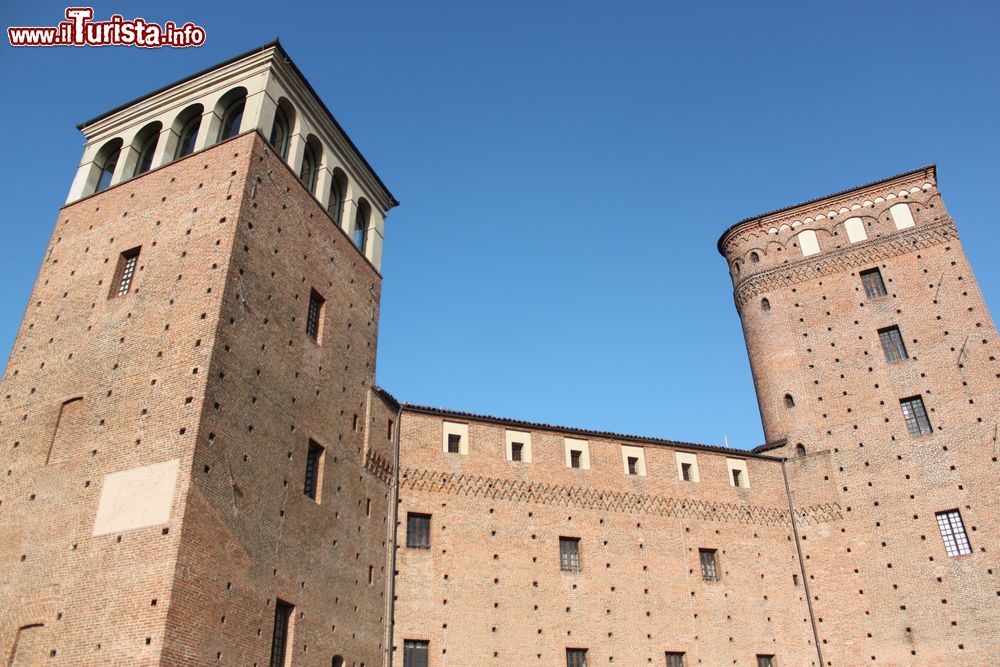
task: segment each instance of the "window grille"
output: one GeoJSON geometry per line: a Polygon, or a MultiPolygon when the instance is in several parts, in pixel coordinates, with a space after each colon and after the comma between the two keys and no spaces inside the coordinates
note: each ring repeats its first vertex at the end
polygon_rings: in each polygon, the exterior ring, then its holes
{"type": "Polygon", "coordinates": [[[430,527],[431,515],[427,514],[407,513],[407,547],[418,549],[430,549],[430,527]]]}
{"type": "Polygon", "coordinates": [[[971,547],[959,510],[956,509],[937,513],[936,518],[944,543],[947,555],[953,557],[972,553],[971,547]]]}
{"type": "Polygon", "coordinates": [[[523,443],[519,442],[511,442],[511,461],[523,461],[523,443]]]}
{"type": "Polygon", "coordinates": [[[120,256],[116,273],[117,275],[112,296],[123,296],[129,292],[134,278],[141,247],[137,247],[123,252],[120,256]]]}
{"type": "Polygon", "coordinates": [[[863,271],[860,274],[866,294],[868,298],[873,298],[886,295],[887,291],[880,272],[878,268],[874,268],[869,270],[863,271]]]}
{"type": "Polygon", "coordinates": [[[916,436],[933,433],[921,396],[914,396],[900,401],[906,425],[910,434],[916,436]]]}
{"type": "Polygon", "coordinates": [[[420,640],[404,640],[404,667],[428,667],[429,642],[420,640]]]}
{"type": "Polygon", "coordinates": [[[461,434],[448,434],[448,453],[460,453],[461,445],[461,434]]]}
{"type": "Polygon", "coordinates": [[[703,579],[706,581],[719,581],[716,554],[716,549],[699,549],[700,561],[703,579]]]}
{"type": "Polygon", "coordinates": [[[318,489],[320,468],[324,448],[314,441],[310,441],[307,454],[304,482],[304,495],[316,501],[318,489]]]}
{"type": "Polygon", "coordinates": [[[878,331],[882,347],[887,361],[891,363],[907,359],[908,355],[900,332],[898,326],[892,326],[878,331]]]}
{"type": "Polygon", "coordinates": [[[683,481],[692,481],[692,464],[688,463],[681,463],[681,472],[683,481]]]}
{"type": "Polygon", "coordinates": [[[272,638],[272,643],[270,663],[270,667],[285,667],[287,663],[287,647],[289,631],[289,626],[294,606],[279,600],[276,602],[275,617],[272,638]]]}
{"type": "Polygon", "coordinates": [[[580,541],[579,538],[567,537],[559,537],[560,555],[560,563],[562,571],[573,572],[577,572],[581,570],[579,546],[580,541]]]}
{"type": "Polygon", "coordinates": [[[315,290],[311,291],[306,323],[307,331],[307,335],[314,341],[319,342],[322,318],[323,308],[325,301],[315,290]]]}
{"type": "Polygon", "coordinates": [[[570,455],[570,463],[572,468],[581,468],[581,459],[582,453],[578,450],[571,450],[570,455]]]}
{"type": "Polygon", "coordinates": [[[566,648],[566,661],[567,667],[587,667],[587,649],[571,648],[566,648]]]}

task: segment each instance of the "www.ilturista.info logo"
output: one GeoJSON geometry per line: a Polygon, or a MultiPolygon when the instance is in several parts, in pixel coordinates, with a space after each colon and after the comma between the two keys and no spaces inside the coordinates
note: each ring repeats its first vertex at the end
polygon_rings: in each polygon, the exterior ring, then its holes
{"type": "Polygon", "coordinates": [[[7,29],[10,44],[16,47],[39,46],[134,46],[146,48],[200,46],[205,42],[206,34],[205,29],[190,22],[180,26],[170,20],[162,25],[149,22],[142,18],[127,20],[115,13],[106,21],[93,21],[94,11],[92,7],[70,7],[65,10],[66,21],[60,21],[56,27],[11,27],[7,29]]]}

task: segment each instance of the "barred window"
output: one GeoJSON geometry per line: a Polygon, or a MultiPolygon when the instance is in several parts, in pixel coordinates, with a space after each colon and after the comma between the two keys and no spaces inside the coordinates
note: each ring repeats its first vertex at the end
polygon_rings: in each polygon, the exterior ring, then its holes
{"type": "Polygon", "coordinates": [[[666,667],[685,667],[686,665],[684,652],[666,652],[666,667]]]}
{"type": "Polygon", "coordinates": [[[272,636],[270,667],[285,667],[288,662],[288,650],[289,627],[294,606],[278,599],[276,602],[275,617],[272,636]]]}
{"type": "Polygon", "coordinates": [[[580,538],[570,537],[559,537],[560,555],[560,560],[561,570],[569,572],[577,572],[581,570],[580,554],[580,538]]]}
{"type": "Polygon", "coordinates": [[[404,667],[428,667],[429,642],[422,640],[404,640],[404,658],[403,663],[404,667]]]}
{"type": "Polygon", "coordinates": [[[314,500],[317,500],[319,487],[321,476],[321,465],[323,456],[324,448],[314,441],[310,440],[307,452],[303,494],[314,500]]]}
{"type": "Polygon", "coordinates": [[[971,547],[959,510],[955,509],[937,513],[936,518],[944,543],[947,555],[953,557],[972,553],[971,547]]]}
{"type": "Polygon", "coordinates": [[[873,268],[859,273],[862,280],[865,291],[868,298],[873,298],[886,295],[887,291],[879,269],[873,268]]]}
{"type": "Polygon", "coordinates": [[[322,296],[314,290],[311,290],[306,323],[307,329],[307,335],[316,342],[320,342],[320,337],[322,326],[322,321],[325,301],[322,296]]]}
{"type": "Polygon", "coordinates": [[[573,468],[581,468],[581,462],[582,452],[579,450],[570,450],[570,466],[573,468]]]}
{"type": "Polygon", "coordinates": [[[681,463],[681,472],[683,481],[692,481],[692,463],[681,463]]]}
{"type": "Polygon", "coordinates": [[[635,476],[639,474],[638,467],[638,457],[627,456],[627,462],[628,474],[635,476]]]}
{"type": "Polygon", "coordinates": [[[430,549],[430,529],[431,515],[427,514],[413,513],[407,513],[407,548],[430,549]]]}
{"type": "Polygon", "coordinates": [[[900,400],[900,401],[906,425],[910,434],[916,436],[933,433],[921,396],[916,396],[900,400]]]}
{"type": "Polygon", "coordinates": [[[511,461],[523,461],[523,443],[519,442],[511,442],[511,461]]]}
{"type": "Polygon", "coordinates": [[[461,449],[461,435],[453,433],[448,435],[448,453],[460,453],[461,449]]]}
{"type": "Polygon", "coordinates": [[[776,664],[774,655],[765,655],[759,654],[756,656],[757,660],[757,667],[776,667],[776,664]]]}
{"type": "Polygon", "coordinates": [[[892,326],[887,328],[879,329],[878,331],[882,347],[888,362],[893,363],[898,361],[907,359],[908,355],[900,332],[898,326],[892,326]]]}
{"type": "Polygon", "coordinates": [[[121,253],[118,263],[110,297],[114,297],[123,296],[129,292],[133,281],[141,246],[128,250],[121,253]]]}
{"type": "Polygon", "coordinates": [[[731,470],[733,481],[733,485],[736,487],[742,487],[742,471],[735,468],[731,470]]]}
{"type": "Polygon", "coordinates": [[[587,667],[587,649],[575,648],[566,648],[566,661],[567,667],[587,667]]]}
{"type": "Polygon", "coordinates": [[[716,549],[699,549],[700,564],[704,581],[719,581],[716,553],[716,549]]]}

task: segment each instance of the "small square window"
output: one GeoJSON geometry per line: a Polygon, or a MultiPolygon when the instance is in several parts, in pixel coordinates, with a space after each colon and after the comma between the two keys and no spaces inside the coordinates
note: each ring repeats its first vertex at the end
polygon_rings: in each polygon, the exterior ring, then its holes
{"type": "Polygon", "coordinates": [[[884,281],[878,268],[873,268],[859,273],[862,280],[865,291],[868,298],[873,298],[886,295],[887,292],[884,281]]]}
{"type": "Polygon", "coordinates": [[[887,361],[891,363],[907,359],[908,355],[898,326],[893,326],[878,330],[881,344],[887,361]]]}
{"type": "Polygon", "coordinates": [[[910,434],[916,436],[930,434],[932,430],[921,396],[915,396],[905,399],[901,399],[900,402],[907,428],[910,434]]]}
{"type": "Polygon", "coordinates": [[[579,450],[570,450],[570,467],[575,468],[581,468],[582,452],[579,450]]]}
{"type": "Polygon", "coordinates": [[[448,434],[447,446],[448,448],[448,453],[460,453],[461,449],[461,435],[452,433],[453,434],[448,434]]]}
{"type": "Polygon", "coordinates": [[[308,308],[306,325],[307,329],[307,335],[319,344],[322,332],[322,324],[325,300],[315,290],[311,290],[310,299],[308,308]]]}
{"type": "Polygon", "coordinates": [[[699,554],[703,580],[713,582],[719,580],[716,552],[716,549],[699,549],[699,554]]]}
{"type": "Polygon", "coordinates": [[[575,648],[566,648],[566,661],[567,667],[587,667],[587,649],[575,648]]]}
{"type": "Polygon", "coordinates": [[[560,557],[560,562],[561,570],[567,572],[578,572],[581,570],[580,551],[580,539],[573,537],[559,537],[560,557]]]}
{"type": "Polygon", "coordinates": [[[686,667],[685,656],[685,652],[666,652],[666,667],[686,667]]]}
{"type": "Polygon", "coordinates": [[[427,514],[413,513],[407,513],[407,547],[417,549],[430,549],[430,529],[431,515],[427,514]]]}
{"type": "Polygon", "coordinates": [[[955,509],[937,513],[936,517],[948,556],[952,557],[971,554],[972,550],[959,510],[955,509]]]}
{"type": "Polygon", "coordinates": [[[511,461],[523,461],[523,443],[519,442],[511,442],[511,461]]]}
{"type": "Polygon", "coordinates": [[[681,465],[681,470],[682,480],[688,482],[692,481],[692,464],[683,462],[679,465],[681,465]]]}

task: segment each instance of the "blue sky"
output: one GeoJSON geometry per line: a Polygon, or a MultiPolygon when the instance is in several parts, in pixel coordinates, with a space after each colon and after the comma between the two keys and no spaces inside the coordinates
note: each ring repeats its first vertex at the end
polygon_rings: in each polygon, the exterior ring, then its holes
{"type": "MultiPolygon", "coordinates": [[[[753,387],[725,264],[714,248],[720,232],[738,219],[935,162],[945,199],[992,313],[1000,312],[995,195],[1000,177],[1000,5],[995,2],[762,2],[359,2],[289,3],[97,2],[94,14],[196,22],[208,31],[200,49],[15,49],[0,46],[0,73],[8,93],[0,114],[5,133],[0,254],[7,288],[0,293],[0,363],[5,364],[52,229],[83,148],[76,122],[277,37],[400,201],[388,222],[377,381],[404,401],[539,421],[709,443],[751,448],[763,440],[753,387]]],[[[66,5],[18,0],[4,4],[3,25],[55,25],[66,5]]]]}

